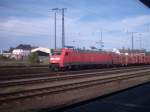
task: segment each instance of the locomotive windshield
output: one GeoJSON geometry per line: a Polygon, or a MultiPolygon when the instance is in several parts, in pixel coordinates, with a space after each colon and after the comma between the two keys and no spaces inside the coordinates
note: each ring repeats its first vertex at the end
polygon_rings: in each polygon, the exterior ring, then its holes
{"type": "Polygon", "coordinates": [[[53,52],[52,50],[52,55],[61,55],[61,50],[54,50],[53,52]]]}

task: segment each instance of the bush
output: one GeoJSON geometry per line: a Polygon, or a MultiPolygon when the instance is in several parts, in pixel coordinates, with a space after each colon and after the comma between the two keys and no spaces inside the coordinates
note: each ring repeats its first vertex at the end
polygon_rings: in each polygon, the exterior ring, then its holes
{"type": "Polygon", "coordinates": [[[36,53],[31,53],[27,58],[27,63],[32,64],[38,63],[39,61],[38,54],[36,53]]]}
{"type": "Polygon", "coordinates": [[[6,61],[13,60],[9,58],[11,57],[5,57],[7,56],[0,55],[0,60],[5,61],[6,61]]]}

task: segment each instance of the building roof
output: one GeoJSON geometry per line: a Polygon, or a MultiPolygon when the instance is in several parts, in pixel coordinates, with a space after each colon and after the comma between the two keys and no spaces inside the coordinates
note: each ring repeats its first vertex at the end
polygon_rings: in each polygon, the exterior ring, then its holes
{"type": "Polygon", "coordinates": [[[34,48],[36,48],[31,46],[32,45],[21,44],[19,45],[14,49],[21,49],[26,50],[30,50],[34,48]]]}
{"type": "Polygon", "coordinates": [[[51,52],[49,51],[52,51],[48,48],[39,47],[39,48],[32,49],[31,52],[35,52],[39,51],[44,52],[50,54],[51,52]]]}

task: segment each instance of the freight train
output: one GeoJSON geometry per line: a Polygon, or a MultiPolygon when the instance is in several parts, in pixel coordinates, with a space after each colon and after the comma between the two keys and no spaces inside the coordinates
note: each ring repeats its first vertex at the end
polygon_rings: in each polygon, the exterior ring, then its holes
{"type": "Polygon", "coordinates": [[[118,53],[101,51],[95,51],[83,50],[79,50],[67,48],[61,48],[63,49],[54,50],[52,54],[52,56],[50,56],[50,66],[49,68],[53,71],[63,70],[68,69],[77,68],[88,67],[92,67],[109,66],[122,66],[135,65],[150,64],[150,56],[145,55],[145,53],[118,53]]]}

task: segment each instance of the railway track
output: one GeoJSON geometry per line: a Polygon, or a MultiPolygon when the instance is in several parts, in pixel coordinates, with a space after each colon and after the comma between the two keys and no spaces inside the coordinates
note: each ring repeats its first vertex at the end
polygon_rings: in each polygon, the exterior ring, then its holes
{"type": "Polygon", "coordinates": [[[0,69],[6,69],[19,68],[26,68],[31,67],[29,68],[36,67],[47,67],[49,65],[36,65],[26,66],[28,65],[24,66],[26,65],[21,65],[17,66],[13,65],[15,66],[0,66],[0,69]]]}
{"type": "Polygon", "coordinates": [[[28,69],[41,68],[47,68],[49,66],[17,66],[13,67],[14,66],[10,67],[0,67],[0,71],[4,71],[13,70],[21,70],[28,69]]]}
{"type": "Polygon", "coordinates": [[[8,67],[4,68],[3,67],[1,68],[0,66],[0,78],[1,76],[5,76],[12,75],[19,74],[19,75],[27,73],[28,74],[39,73],[37,72],[41,73],[48,72],[49,71],[48,66],[33,66],[29,67],[11,67],[13,68],[8,67]]]}
{"type": "Polygon", "coordinates": [[[121,68],[117,69],[113,68],[109,71],[108,70],[110,69],[99,69],[96,71],[87,70],[80,72],[82,71],[71,71],[66,74],[63,72],[58,72],[59,75],[53,76],[55,75],[50,76],[31,78],[32,77],[25,79],[20,79],[1,81],[0,84],[0,109],[8,108],[9,107],[13,104],[13,105],[17,105],[25,101],[29,101],[29,99],[34,99],[34,100],[48,96],[61,93],[62,92],[74,90],[78,89],[82,89],[93,86],[106,84],[108,83],[117,81],[118,82],[128,79],[140,78],[147,77],[145,76],[150,77],[150,66],[146,66],[142,67],[133,67],[121,68]]]}
{"type": "MultiPolygon", "coordinates": [[[[29,73],[15,74],[1,74],[0,77],[0,81],[10,80],[21,79],[35,78],[40,77],[46,77],[57,76],[61,75],[61,76],[65,75],[76,74],[81,73],[85,73],[89,72],[90,73],[96,71],[110,71],[120,69],[126,69],[131,67],[121,67],[117,68],[108,68],[94,69],[86,70],[74,71],[60,72],[55,72],[57,73],[47,71],[39,73],[34,72],[36,73],[29,73]]],[[[137,68],[142,68],[139,66],[133,66],[132,69],[137,68]]],[[[142,66],[144,67],[148,67],[148,65],[146,66],[142,66]]]]}
{"type": "Polygon", "coordinates": [[[148,70],[129,71],[125,73],[118,73],[109,75],[97,76],[91,77],[87,77],[83,79],[73,80],[69,80],[62,83],[63,82],[58,83],[54,83],[52,84],[48,87],[34,89],[28,90],[17,92],[5,94],[1,94],[0,97],[0,105],[1,105],[8,102],[18,100],[22,100],[26,98],[35,97],[37,97],[53,93],[57,93],[63,91],[78,88],[83,88],[85,87],[94,85],[99,84],[105,83],[117,80],[121,80],[131,78],[137,77],[141,77],[145,75],[150,75],[150,74],[146,72],[150,72],[150,70],[146,69],[148,70]]]}
{"type": "Polygon", "coordinates": [[[51,82],[64,80],[75,79],[88,77],[103,76],[107,75],[108,74],[114,74],[118,73],[127,72],[138,70],[144,70],[150,68],[149,66],[147,67],[141,67],[143,68],[135,67],[136,68],[132,67],[130,68],[112,69],[107,71],[106,69],[100,70],[95,71],[97,72],[91,71],[89,73],[89,71],[82,73],[84,71],[80,72],[82,71],[73,72],[66,74],[62,72],[58,74],[60,75],[53,75],[55,74],[51,75],[51,77],[50,75],[46,73],[47,74],[42,74],[45,75],[46,75],[46,76],[43,76],[39,74],[35,76],[39,76],[37,77],[30,78],[32,77],[25,79],[21,79],[5,80],[0,82],[0,86],[1,88],[5,87],[14,86],[34,84],[38,83],[42,83],[51,82]],[[47,75],[49,75],[48,77],[47,75]]]}

